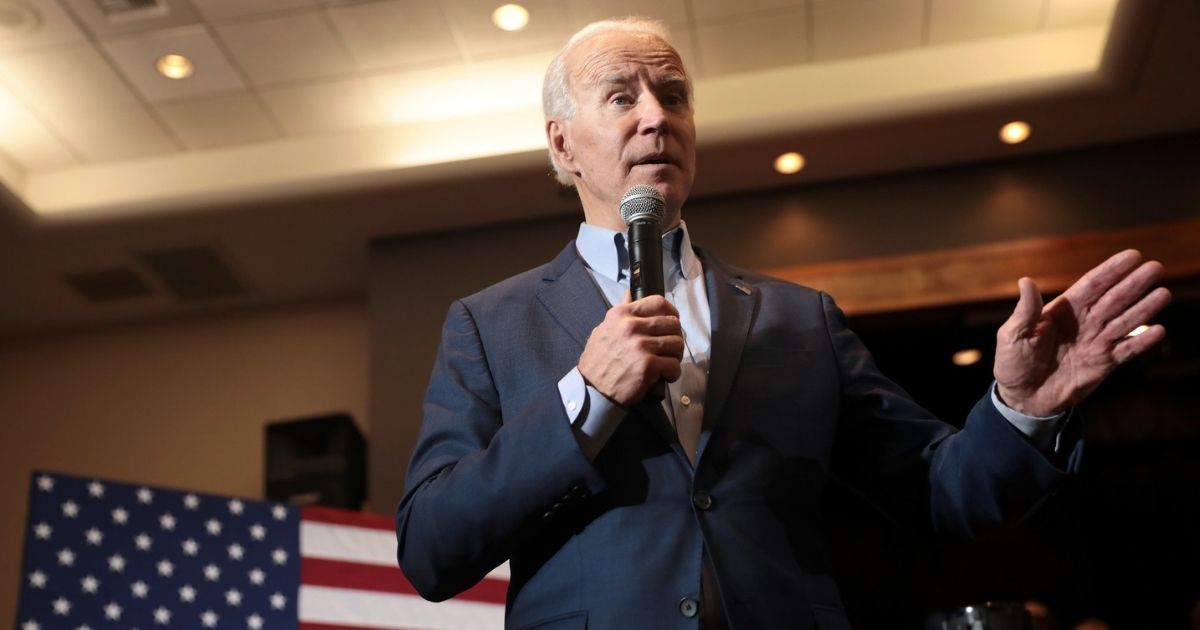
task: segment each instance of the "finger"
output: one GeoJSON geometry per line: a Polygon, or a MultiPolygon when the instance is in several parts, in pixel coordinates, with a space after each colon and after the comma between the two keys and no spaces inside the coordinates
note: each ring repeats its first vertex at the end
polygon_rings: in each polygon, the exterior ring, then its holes
{"type": "Polygon", "coordinates": [[[621,304],[630,304],[632,301],[632,297],[630,289],[626,289],[621,300],[621,304]]]}
{"type": "Polygon", "coordinates": [[[645,351],[656,356],[676,359],[681,361],[685,347],[682,336],[662,336],[660,337],[647,337],[641,341],[641,348],[645,351]]]}
{"type": "Polygon", "coordinates": [[[1165,327],[1156,324],[1150,327],[1140,334],[1132,337],[1128,337],[1117,343],[1113,350],[1113,358],[1119,363],[1124,363],[1141,354],[1165,338],[1165,327]]]}
{"type": "Polygon", "coordinates": [[[1110,289],[1137,267],[1141,260],[1141,254],[1137,250],[1127,249],[1114,255],[1088,272],[1063,293],[1073,304],[1088,306],[1093,305],[1110,289]]]}
{"type": "Polygon", "coordinates": [[[652,383],[660,380],[665,380],[669,382],[674,382],[680,378],[682,372],[681,363],[678,359],[658,356],[654,357],[649,365],[649,376],[653,377],[648,381],[652,383]]]}
{"type": "Polygon", "coordinates": [[[672,315],[662,315],[637,319],[632,327],[632,331],[637,334],[651,336],[656,336],[673,335],[678,336],[682,335],[682,331],[681,324],[678,318],[672,315]]]}
{"type": "Polygon", "coordinates": [[[1097,326],[1102,326],[1128,309],[1131,304],[1143,297],[1150,288],[1154,284],[1161,278],[1163,268],[1161,264],[1156,261],[1150,261],[1141,265],[1108,291],[1104,295],[1087,315],[1088,319],[1094,319],[1097,326]]]}
{"type": "Polygon", "coordinates": [[[1165,288],[1159,287],[1144,297],[1136,304],[1114,319],[1105,327],[1100,336],[1102,340],[1109,342],[1119,342],[1138,326],[1143,324],[1150,320],[1171,302],[1171,292],[1165,288]]]}
{"type": "Polygon", "coordinates": [[[1043,308],[1043,300],[1035,282],[1027,277],[1022,277],[1018,282],[1019,298],[1012,315],[1005,325],[1012,329],[1017,339],[1027,336],[1028,332],[1033,330],[1040,318],[1043,308]]]}
{"type": "Polygon", "coordinates": [[[631,303],[629,312],[635,316],[644,317],[660,315],[667,315],[678,316],[678,312],[674,306],[665,297],[658,295],[651,295],[640,299],[631,303]]]}

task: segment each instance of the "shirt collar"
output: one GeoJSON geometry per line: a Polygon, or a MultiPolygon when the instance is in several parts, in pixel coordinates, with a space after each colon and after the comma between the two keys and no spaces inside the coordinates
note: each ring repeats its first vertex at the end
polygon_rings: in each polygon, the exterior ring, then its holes
{"type": "MultiPolygon", "coordinates": [[[[582,222],[576,240],[576,248],[590,269],[611,281],[618,282],[627,281],[627,271],[629,266],[628,251],[624,233],[582,222]]],[[[687,279],[695,278],[701,271],[700,263],[693,250],[686,224],[682,220],[679,226],[663,234],[665,276],[669,285],[674,283],[673,278],[677,276],[687,279]]]]}

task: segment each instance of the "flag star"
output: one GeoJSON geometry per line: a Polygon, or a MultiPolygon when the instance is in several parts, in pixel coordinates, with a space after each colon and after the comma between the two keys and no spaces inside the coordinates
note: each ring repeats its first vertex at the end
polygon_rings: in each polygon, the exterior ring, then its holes
{"type": "Polygon", "coordinates": [[[194,494],[189,493],[183,497],[183,501],[186,509],[193,510],[197,510],[199,503],[199,498],[194,494]]]}
{"type": "Polygon", "coordinates": [[[166,513],[159,517],[160,526],[165,530],[174,530],[176,524],[176,520],[174,516],[169,513],[166,513]]]}
{"type": "Polygon", "coordinates": [[[61,616],[67,616],[70,612],[72,605],[70,601],[61,596],[52,602],[52,603],[55,614],[61,616]]]}
{"type": "Polygon", "coordinates": [[[150,549],[153,540],[144,532],[135,537],[135,544],[139,550],[146,551],[150,549]]]}
{"type": "Polygon", "coordinates": [[[220,570],[217,566],[213,564],[209,564],[204,567],[203,571],[206,579],[210,581],[217,581],[220,576],[220,570]]]}
{"type": "Polygon", "coordinates": [[[145,504],[150,504],[153,499],[153,493],[149,488],[142,487],[137,490],[136,494],[139,502],[145,504]]]}
{"type": "Polygon", "coordinates": [[[44,522],[40,522],[35,526],[34,531],[35,535],[38,539],[47,540],[50,538],[52,531],[52,527],[48,524],[44,522]]]}
{"type": "Polygon", "coordinates": [[[104,485],[97,481],[93,481],[88,484],[88,491],[91,496],[97,498],[103,497],[105,489],[104,485]]]}
{"type": "Polygon", "coordinates": [[[279,592],[277,592],[270,596],[270,601],[272,608],[279,610],[283,610],[287,603],[287,598],[279,592]]]}
{"type": "Polygon", "coordinates": [[[266,535],[266,529],[260,524],[255,523],[250,529],[250,533],[253,539],[258,540],[263,540],[266,535]]]}
{"type": "Polygon", "coordinates": [[[121,524],[126,524],[128,520],[128,512],[124,509],[120,507],[116,507],[111,513],[114,523],[121,524]]]}
{"type": "Polygon", "coordinates": [[[78,627],[74,630],[91,630],[90,626],[86,625],[88,624],[84,624],[78,627]]]}
{"type": "Polygon", "coordinates": [[[148,593],[149,587],[145,582],[139,580],[131,584],[131,591],[133,596],[141,599],[145,599],[148,593]]]}
{"type": "Polygon", "coordinates": [[[242,515],[244,506],[243,502],[237,499],[233,499],[229,501],[228,506],[230,513],[237,515],[242,515]]]}
{"type": "Polygon", "coordinates": [[[59,564],[66,566],[73,566],[75,555],[69,548],[65,548],[60,550],[57,555],[59,564]]]}
{"type": "Polygon", "coordinates": [[[22,624],[22,630],[40,630],[40,626],[35,620],[31,619],[26,622],[22,624]]]}
{"type": "Polygon", "coordinates": [[[38,478],[37,484],[40,490],[47,492],[52,491],[54,487],[54,479],[46,475],[43,475],[38,478]]]}
{"type": "Polygon", "coordinates": [[[234,543],[228,547],[228,553],[230,558],[236,560],[241,560],[244,555],[244,551],[243,547],[236,543],[234,543]]]}
{"type": "Polygon", "coordinates": [[[256,585],[262,585],[265,580],[265,574],[260,568],[255,568],[249,572],[249,578],[250,582],[256,585]]]}
{"type": "Polygon", "coordinates": [[[103,540],[103,532],[94,527],[86,531],[85,535],[88,543],[92,545],[100,545],[103,540]]]}
{"type": "Polygon", "coordinates": [[[115,602],[111,602],[103,608],[106,618],[112,620],[119,620],[122,613],[122,608],[115,602]]]}
{"type": "Polygon", "coordinates": [[[171,612],[164,607],[160,607],[156,608],[153,613],[156,624],[166,625],[170,622],[171,616],[171,612]]]}
{"type": "Polygon", "coordinates": [[[281,548],[276,548],[272,553],[272,557],[273,561],[277,564],[282,565],[286,563],[288,558],[288,554],[285,550],[281,548]]]}
{"type": "Polygon", "coordinates": [[[115,554],[108,558],[109,570],[116,572],[122,572],[125,566],[125,560],[120,554],[115,554]]]}
{"type": "Polygon", "coordinates": [[[196,590],[189,585],[185,585],[178,590],[181,601],[192,603],[196,597],[196,590]]]}
{"type": "Polygon", "coordinates": [[[193,539],[189,538],[182,543],[182,548],[185,555],[192,556],[196,556],[199,549],[198,543],[193,539]]]}
{"type": "Polygon", "coordinates": [[[251,630],[260,630],[263,626],[263,621],[262,617],[257,614],[251,614],[247,619],[247,627],[251,630]]]}
{"type": "Polygon", "coordinates": [[[35,588],[44,588],[49,578],[44,573],[38,570],[30,574],[29,579],[31,586],[35,588]]]}
{"type": "Polygon", "coordinates": [[[215,536],[220,534],[222,530],[221,522],[214,518],[207,521],[205,524],[206,529],[209,534],[215,536]]]}
{"type": "Polygon", "coordinates": [[[160,575],[164,577],[169,577],[173,575],[174,570],[174,566],[168,559],[164,559],[157,563],[157,570],[160,575]]]}
{"type": "Polygon", "coordinates": [[[228,605],[233,606],[239,606],[242,600],[242,594],[236,589],[231,589],[225,592],[225,598],[228,605]]]}
{"type": "Polygon", "coordinates": [[[211,610],[207,610],[200,616],[203,625],[207,628],[211,628],[216,627],[219,617],[216,613],[211,610]]]}
{"type": "Polygon", "coordinates": [[[99,582],[93,575],[89,575],[84,578],[81,581],[82,590],[87,593],[94,594],[98,591],[99,582]]]}
{"type": "Polygon", "coordinates": [[[68,518],[76,518],[79,512],[79,506],[74,502],[70,500],[64,502],[61,507],[63,515],[68,518]]]}
{"type": "Polygon", "coordinates": [[[272,514],[274,519],[282,521],[286,519],[288,511],[283,505],[275,505],[272,509],[272,514]]]}

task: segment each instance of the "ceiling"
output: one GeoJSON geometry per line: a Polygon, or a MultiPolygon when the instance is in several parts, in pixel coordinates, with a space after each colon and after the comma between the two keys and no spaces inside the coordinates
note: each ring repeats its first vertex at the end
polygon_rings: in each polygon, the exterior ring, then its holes
{"type": "Polygon", "coordinates": [[[575,212],[575,203],[547,177],[539,102],[541,72],[559,44],[577,28],[593,19],[639,12],[665,20],[696,82],[700,169],[695,196],[760,189],[1058,150],[1200,128],[1200,2],[1189,0],[677,0],[650,3],[619,0],[528,1],[532,22],[522,32],[502,32],[489,22],[495,3],[476,0],[0,0],[0,220],[0,337],[98,324],[365,293],[367,244],[374,237],[477,226],[575,212]],[[154,60],[167,53],[186,54],[196,65],[192,77],[174,81],[156,74],[154,60]],[[1032,122],[1032,140],[1014,147],[997,142],[996,129],[1015,117],[1032,122]],[[803,151],[810,166],[791,178],[770,171],[771,159],[785,149],[803,151]]]}

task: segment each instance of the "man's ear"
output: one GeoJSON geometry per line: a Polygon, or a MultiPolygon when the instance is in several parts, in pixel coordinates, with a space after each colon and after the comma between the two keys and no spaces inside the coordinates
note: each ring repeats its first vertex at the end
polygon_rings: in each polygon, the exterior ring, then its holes
{"type": "Polygon", "coordinates": [[[547,120],[546,125],[546,133],[550,151],[558,165],[569,172],[578,174],[569,142],[567,138],[565,124],[556,120],[547,120]]]}

